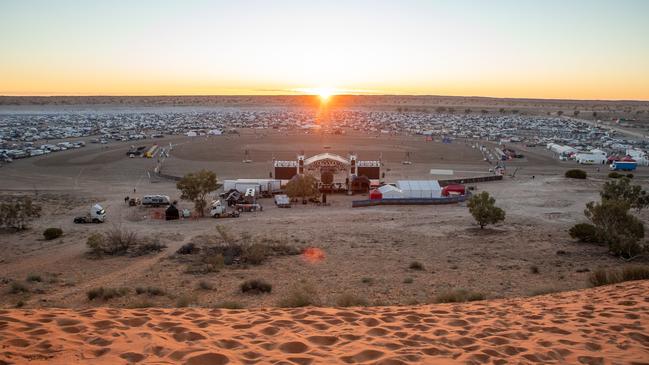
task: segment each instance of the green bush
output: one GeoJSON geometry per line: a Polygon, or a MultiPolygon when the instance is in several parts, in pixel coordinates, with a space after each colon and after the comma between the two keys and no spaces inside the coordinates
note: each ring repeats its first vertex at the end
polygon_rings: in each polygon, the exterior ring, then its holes
{"type": "Polygon", "coordinates": [[[467,205],[471,214],[482,229],[488,224],[494,224],[505,219],[505,210],[495,206],[495,200],[488,192],[484,191],[471,197],[467,205]]]}
{"type": "Polygon", "coordinates": [[[254,265],[259,265],[263,263],[270,254],[270,250],[268,246],[258,243],[256,243],[251,245],[244,248],[241,257],[242,261],[249,264],[254,265]]]}
{"type": "Polygon", "coordinates": [[[565,177],[567,178],[580,179],[586,179],[587,175],[586,171],[579,169],[570,169],[572,170],[567,170],[565,173],[565,177]]]}
{"type": "Polygon", "coordinates": [[[420,262],[414,261],[410,263],[409,268],[409,269],[413,270],[420,271],[424,270],[424,266],[420,262]]]}
{"type": "Polygon", "coordinates": [[[610,172],[608,175],[609,178],[613,178],[616,179],[622,177],[623,175],[617,172],[610,172]]]}
{"type": "Polygon", "coordinates": [[[586,223],[579,223],[570,228],[569,233],[572,238],[577,239],[581,242],[590,243],[597,243],[601,240],[599,233],[597,229],[594,225],[586,223]]]}
{"type": "Polygon", "coordinates": [[[272,291],[272,285],[260,279],[250,280],[246,281],[241,284],[240,289],[242,293],[254,294],[269,293],[272,291]]]}
{"type": "Polygon", "coordinates": [[[436,299],[437,303],[450,303],[463,302],[484,300],[486,296],[482,293],[469,291],[470,290],[459,289],[444,292],[439,294],[436,299]]]}
{"type": "Polygon", "coordinates": [[[43,233],[44,238],[47,240],[52,240],[57,238],[63,235],[63,233],[62,229],[58,228],[47,228],[43,233]]]}

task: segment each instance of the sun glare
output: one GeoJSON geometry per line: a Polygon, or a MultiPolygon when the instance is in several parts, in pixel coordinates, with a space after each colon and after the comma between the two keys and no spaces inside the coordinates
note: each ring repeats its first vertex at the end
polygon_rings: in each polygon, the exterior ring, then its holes
{"type": "Polygon", "coordinates": [[[327,87],[320,87],[318,88],[308,88],[296,89],[297,91],[312,95],[317,95],[320,99],[322,103],[326,103],[332,96],[336,94],[336,89],[327,87]]]}

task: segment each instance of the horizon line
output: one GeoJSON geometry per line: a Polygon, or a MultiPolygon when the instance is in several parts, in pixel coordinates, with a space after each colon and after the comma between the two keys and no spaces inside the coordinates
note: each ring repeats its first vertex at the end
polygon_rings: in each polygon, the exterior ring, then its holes
{"type": "MultiPolygon", "coordinates": [[[[18,95],[4,94],[0,93],[0,98],[28,98],[32,97],[45,98],[51,98],[62,97],[75,98],[88,97],[92,98],[107,97],[122,97],[126,98],[133,97],[144,97],[148,98],[157,97],[306,97],[318,97],[318,94],[220,94],[76,94],[63,94],[59,95],[53,94],[22,94],[18,95]]],[[[396,97],[434,97],[457,98],[503,99],[518,100],[566,101],[603,102],[649,102],[649,99],[603,99],[599,98],[593,99],[550,98],[534,97],[506,97],[488,96],[472,95],[468,96],[456,95],[424,94],[395,94],[387,93],[383,94],[379,93],[340,93],[330,95],[333,97],[340,96],[383,97],[387,96],[396,97]]]]}

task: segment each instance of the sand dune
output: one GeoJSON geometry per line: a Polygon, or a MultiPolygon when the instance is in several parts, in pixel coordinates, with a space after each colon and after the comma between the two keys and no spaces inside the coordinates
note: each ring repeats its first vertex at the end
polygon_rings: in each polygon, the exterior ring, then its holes
{"type": "Polygon", "coordinates": [[[399,364],[512,363],[637,364],[649,362],[649,281],[644,281],[530,298],[488,301],[460,304],[427,305],[408,307],[324,308],[234,310],[195,308],[169,309],[124,309],[98,308],[75,310],[64,309],[0,310],[0,364],[123,364],[127,363],[207,365],[230,364],[330,364],[334,363],[399,364]]]}

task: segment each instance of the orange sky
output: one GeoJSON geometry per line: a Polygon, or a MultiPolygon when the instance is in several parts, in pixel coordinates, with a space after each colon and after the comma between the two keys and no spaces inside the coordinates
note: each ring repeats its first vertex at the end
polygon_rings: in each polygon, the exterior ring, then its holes
{"type": "Polygon", "coordinates": [[[272,4],[258,1],[225,2],[200,0],[160,2],[145,0],[134,3],[122,0],[89,2],[66,0],[55,3],[43,0],[7,0],[0,3],[0,95],[115,95],[298,94],[324,89],[334,93],[468,95],[506,97],[585,99],[628,99],[649,100],[649,24],[642,14],[649,14],[649,1],[557,1],[535,2],[503,0],[480,4],[468,1],[357,1],[308,4],[295,0],[276,1],[272,4]]]}

